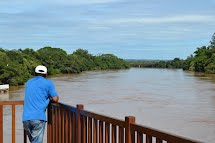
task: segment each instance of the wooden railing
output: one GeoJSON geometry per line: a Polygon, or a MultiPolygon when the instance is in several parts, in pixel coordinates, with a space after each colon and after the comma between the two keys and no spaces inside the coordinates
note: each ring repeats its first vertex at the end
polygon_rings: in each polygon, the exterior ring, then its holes
{"type": "MultiPolygon", "coordinates": [[[[12,133],[11,131],[12,137],[11,135],[12,139],[12,143],[15,143],[16,139],[15,141],[16,137],[15,139],[16,135],[16,121],[15,123],[16,119],[16,105],[22,105],[25,103],[22,101],[0,101],[0,143],[3,143],[3,136],[4,138],[3,131],[3,124],[4,126],[3,119],[3,107],[6,106],[11,106],[12,108],[12,118],[11,122],[12,126],[12,133]]],[[[25,133],[24,134],[24,143],[28,142],[27,141],[27,139],[25,133]]]]}
{"type": "MultiPolygon", "coordinates": [[[[58,103],[50,103],[48,109],[48,113],[47,140],[48,143],[75,143],[78,137],[76,137],[77,133],[76,133],[78,128],[79,129],[81,128],[77,126],[79,125],[80,127],[80,123],[78,124],[77,125],[77,120],[80,120],[75,118],[79,117],[77,115],[77,111],[79,110],[79,106],[76,108],[66,105],[58,103]]],[[[79,137],[80,139],[80,135],[79,133],[79,137]]]]}
{"type": "Polygon", "coordinates": [[[132,116],[125,117],[125,121],[109,117],[84,110],[84,106],[78,104],[76,108],[74,107],[59,103],[50,103],[48,110],[48,128],[47,135],[48,133],[47,139],[48,143],[156,143],[197,143],[200,141],[196,141],[182,137],[174,135],[150,128],[148,127],[135,124],[135,117],[130,117],[132,116]]]}
{"type": "MultiPolygon", "coordinates": [[[[156,143],[198,143],[200,142],[167,133],[144,126],[135,124],[135,117],[129,116],[125,117],[125,121],[98,114],[85,110],[83,105],[77,105],[77,107],[74,107],[60,103],[50,103],[48,109],[48,117],[47,142],[50,143],[156,143]]],[[[12,122],[11,120],[12,128],[12,143],[15,143],[16,134],[16,126],[15,122],[16,116],[16,105],[23,105],[23,101],[0,101],[0,143],[3,143],[3,106],[12,106],[12,122]]],[[[26,133],[23,133],[24,143],[27,143],[26,133]]]]}

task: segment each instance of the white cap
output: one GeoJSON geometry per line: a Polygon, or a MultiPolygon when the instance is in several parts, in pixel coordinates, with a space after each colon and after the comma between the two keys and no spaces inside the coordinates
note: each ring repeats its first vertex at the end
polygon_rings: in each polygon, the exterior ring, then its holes
{"type": "Polygon", "coordinates": [[[46,74],[47,74],[47,68],[45,66],[39,65],[35,68],[35,73],[46,74]]]}

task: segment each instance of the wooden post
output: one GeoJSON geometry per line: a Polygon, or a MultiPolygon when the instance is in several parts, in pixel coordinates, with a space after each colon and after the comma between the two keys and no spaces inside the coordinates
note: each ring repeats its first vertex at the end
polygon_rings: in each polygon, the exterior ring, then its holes
{"type": "Polygon", "coordinates": [[[125,116],[125,125],[126,123],[125,128],[125,143],[132,143],[131,138],[131,133],[130,124],[134,124],[135,122],[135,117],[131,116],[127,116],[126,118],[125,116]]]}
{"type": "Polygon", "coordinates": [[[0,105],[0,143],[3,143],[3,105],[0,105]]]}
{"type": "Polygon", "coordinates": [[[76,137],[76,143],[81,143],[81,119],[80,110],[83,110],[84,108],[85,107],[81,104],[79,104],[78,106],[77,104],[77,109],[76,120],[77,124],[76,129],[76,135],[77,139],[76,137]]]}
{"type": "Polygon", "coordinates": [[[15,110],[15,106],[13,103],[12,108],[12,143],[16,143],[15,142],[16,133],[15,135],[16,126],[15,128],[16,124],[15,125],[16,117],[15,110]]]}

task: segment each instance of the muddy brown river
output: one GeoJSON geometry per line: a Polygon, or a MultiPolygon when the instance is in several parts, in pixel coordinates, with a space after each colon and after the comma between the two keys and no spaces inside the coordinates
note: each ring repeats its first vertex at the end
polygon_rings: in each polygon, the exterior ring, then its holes
{"type": "MultiPolygon", "coordinates": [[[[85,109],[98,113],[121,119],[124,119],[125,116],[136,116],[136,123],[145,125],[150,127],[193,139],[208,143],[215,143],[215,75],[207,75],[199,73],[186,72],[182,70],[160,69],[136,68],[132,68],[128,70],[100,71],[85,72],[80,74],[59,75],[52,77],[48,77],[53,80],[60,98],[60,102],[76,106],[76,104],[83,104],[85,109]]],[[[0,94],[0,100],[23,100],[24,94],[24,86],[19,87],[11,87],[9,94],[0,94]]],[[[4,129],[4,141],[9,142],[10,140],[9,136],[11,131],[10,122],[11,124],[10,117],[11,112],[9,106],[4,109],[4,125],[8,125],[4,129]]],[[[21,115],[22,107],[17,107],[17,140],[22,140],[22,134],[21,115]]]]}

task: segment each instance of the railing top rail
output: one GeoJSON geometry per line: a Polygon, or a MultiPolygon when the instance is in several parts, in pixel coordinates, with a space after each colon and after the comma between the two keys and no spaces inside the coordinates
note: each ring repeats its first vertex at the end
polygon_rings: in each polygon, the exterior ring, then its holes
{"type": "Polygon", "coordinates": [[[20,101],[0,101],[0,105],[23,105],[24,103],[24,101],[22,100],[20,101]]]}
{"type": "Polygon", "coordinates": [[[57,102],[53,102],[52,101],[51,106],[55,106],[61,108],[63,108],[67,110],[72,112],[76,112],[77,111],[76,107],[75,107],[68,105],[58,102],[56,103],[57,102]]]}
{"type": "MultiPolygon", "coordinates": [[[[99,114],[91,112],[91,111],[84,110],[80,110],[80,114],[83,116],[85,116],[96,119],[96,120],[100,120],[105,122],[113,124],[113,125],[117,125],[121,127],[125,127],[125,122],[121,120],[113,118],[114,117],[108,117],[104,115],[99,114]]],[[[60,108],[64,108],[69,111],[73,112],[77,112],[77,108],[72,106],[68,105],[58,102],[59,103],[51,103],[52,106],[58,107],[60,108]]]]}
{"type": "Polygon", "coordinates": [[[165,133],[164,131],[159,131],[161,130],[156,129],[141,125],[135,124],[131,124],[131,130],[136,131],[140,133],[146,134],[148,135],[157,137],[157,138],[171,142],[176,142],[191,143],[202,143],[199,141],[197,141],[190,139],[180,136],[169,133],[165,133]]]}
{"type": "Polygon", "coordinates": [[[81,115],[96,119],[96,120],[100,120],[111,124],[120,126],[121,127],[125,127],[125,122],[121,120],[111,117],[107,117],[107,116],[91,112],[92,111],[82,110],[80,112],[81,115]]]}

